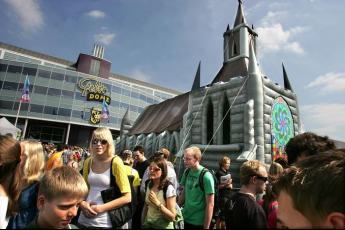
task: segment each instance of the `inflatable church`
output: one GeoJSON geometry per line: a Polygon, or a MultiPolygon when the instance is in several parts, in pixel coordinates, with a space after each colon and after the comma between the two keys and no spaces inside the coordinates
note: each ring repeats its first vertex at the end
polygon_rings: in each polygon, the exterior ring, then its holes
{"type": "Polygon", "coordinates": [[[162,147],[166,147],[177,157],[176,166],[178,175],[184,168],[182,158],[184,149],[191,146],[198,146],[201,150],[203,155],[201,164],[209,168],[216,169],[220,158],[225,154],[231,158],[231,169],[234,184],[239,185],[239,168],[244,161],[256,159],[268,165],[275,159],[279,157],[285,157],[284,148],[289,139],[299,133],[301,127],[297,99],[289,80],[283,64],[282,68],[283,86],[273,82],[261,72],[257,59],[257,42],[258,36],[253,27],[247,24],[244,15],[240,0],[233,28],[228,26],[223,35],[224,39],[224,58],[223,65],[210,84],[200,87],[200,62],[195,76],[191,91],[147,107],[132,125],[129,119],[127,110],[122,120],[120,135],[117,141],[117,151],[124,149],[132,149],[137,145],[143,146],[148,157],[162,147]]]}

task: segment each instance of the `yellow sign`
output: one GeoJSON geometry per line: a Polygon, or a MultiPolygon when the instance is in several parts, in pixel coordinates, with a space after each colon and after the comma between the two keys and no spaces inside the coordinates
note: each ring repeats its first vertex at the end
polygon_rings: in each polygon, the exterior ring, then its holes
{"type": "Polygon", "coordinates": [[[88,93],[87,96],[87,101],[96,101],[103,102],[103,100],[109,105],[110,105],[111,99],[109,96],[104,95],[96,93],[88,93]]]}
{"type": "Polygon", "coordinates": [[[93,107],[91,110],[90,121],[92,124],[96,124],[100,123],[101,114],[101,110],[99,108],[93,107]]]}
{"type": "Polygon", "coordinates": [[[88,78],[83,78],[85,79],[81,79],[78,83],[78,87],[81,89],[82,95],[82,96],[86,96],[88,92],[89,93],[93,93],[104,94],[107,92],[107,88],[104,84],[99,81],[88,78]]]}

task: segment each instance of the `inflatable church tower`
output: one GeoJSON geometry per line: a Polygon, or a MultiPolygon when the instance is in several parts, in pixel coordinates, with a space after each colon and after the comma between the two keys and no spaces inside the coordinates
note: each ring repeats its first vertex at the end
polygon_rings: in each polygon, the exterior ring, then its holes
{"type": "Polygon", "coordinates": [[[200,87],[200,62],[195,76],[191,91],[146,108],[133,124],[129,120],[127,111],[123,118],[121,127],[120,136],[117,140],[117,151],[124,149],[133,149],[137,144],[144,147],[148,156],[162,147],[167,147],[177,158],[176,167],[180,173],[183,169],[183,164],[181,157],[185,148],[192,146],[198,146],[203,153],[202,164],[207,167],[214,169],[218,168],[218,161],[224,154],[232,159],[231,170],[234,183],[239,185],[239,168],[244,161],[255,159],[269,165],[273,160],[279,157],[285,157],[284,148],[290,138],[300,133],[300,122],[297,98],[292,88],[283,64],[282,68],[283,86],[273,82],[261,72],[257,59],[256,49],[258,36],[253,27],[248,25],[245,19],[241,1],[239,1],[236,18],[232,28],[228,25],[223,35],[224,39],[224,58],[223,65],[210,84],[200,87]]]}

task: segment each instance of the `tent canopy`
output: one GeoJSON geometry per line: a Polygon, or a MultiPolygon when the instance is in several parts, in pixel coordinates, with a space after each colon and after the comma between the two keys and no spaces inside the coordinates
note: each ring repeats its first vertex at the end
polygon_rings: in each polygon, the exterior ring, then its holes
{"type": "Polygon", "coordinates": [[[11,123],[4,117],[0,119],[0,134],[4,135],[7,134],[12,134],[13,137],[16,138],[20,137],[21,130],[20,129],[16,127],[11,123]]]}

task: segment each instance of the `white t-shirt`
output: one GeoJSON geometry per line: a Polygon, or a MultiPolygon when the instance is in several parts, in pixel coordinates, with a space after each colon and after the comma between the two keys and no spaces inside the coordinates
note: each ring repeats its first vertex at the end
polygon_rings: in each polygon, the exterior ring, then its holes
{"type": "MultiPolygon", "coordinates": [[[[99,174],[93,172],[91,167],[90,166],[90,171],[88,177],[89,189],[89,193],[87,199],[88,202],[92,202],[98,204],[104,204],[100,192],[103,190],[110,188],[110,168],[104,172],[99,174]]],[[[93,218],[88,218],[81,212],[78,222],[79,223],[85,226],[89,227],[94,226],[92,227],[97,227],[112,228],[112,225],[109,216],[107,212],[101,213],[97,215],[93,218]]]]}
{"type": "Polygon", "coordinates": [[[9,218],[6,218],[6,216],[8,205],[8,201],[9,201],[7,196],[0,196],[0,229],[6,229],[6,228],[8,224],[9,218]]]}

